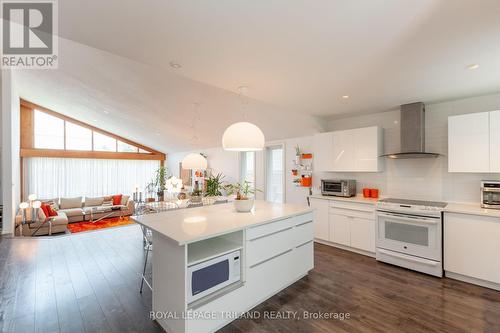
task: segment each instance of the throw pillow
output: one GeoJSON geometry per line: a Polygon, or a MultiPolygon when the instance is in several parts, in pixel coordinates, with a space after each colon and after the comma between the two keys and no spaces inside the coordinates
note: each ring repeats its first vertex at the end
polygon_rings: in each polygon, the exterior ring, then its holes
{"type": "Polygon", "coordinates": [[[58,216],[58,215],[57,211],[52,208],[52,206],[47,204],[47,210],[48,214],[47,217],[58,216]]]}
{"type": "Polygon", "coordinates": [[[77,208],[81,208],[82,206],[82,197],[76,197],[74,198],[61,198],[60,205],[60,209],[66,209],[77,208]]]}
{"type": "Polygon", "coordinates": [[[121,201],[121,205],[125,205],[123,206],[127,205],[127,203],[130,197],[129,195],[123,195],[121,201]]]}
{"type": "Polygon", "coordinates": [[[45,203],[42,203],[40,209],[41,207],[41,209],[46,217],[50,216],[49,214],[48,207],[49,209],[49,205],[45,203]]]}
{"type": "Polygon", "coordinates": [[[113,205],[120,205],[121,203],[122,198],[122,194],[118,194],[120,195],[113,195],[113,205]]]}

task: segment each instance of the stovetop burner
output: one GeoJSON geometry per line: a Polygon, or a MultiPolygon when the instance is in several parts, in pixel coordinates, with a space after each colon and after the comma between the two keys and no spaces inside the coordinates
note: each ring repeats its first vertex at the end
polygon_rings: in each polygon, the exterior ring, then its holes
{"type": "Polygon", "coordinates": [[[413,200],[404,199],[392,198],[385,198],[378,201],[381,202],[386,203],[390,203],[404,205],[416,206],[433,207],[444,208],[448,205],[446,204],[448,203],[431,201],[413,200]]]}

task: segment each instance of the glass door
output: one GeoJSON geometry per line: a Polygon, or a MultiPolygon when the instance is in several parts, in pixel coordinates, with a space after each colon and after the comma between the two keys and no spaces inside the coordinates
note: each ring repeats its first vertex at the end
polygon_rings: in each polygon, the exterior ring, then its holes
{"type": "Polygon", "coordinates": [[[284,149],[283,145],[278,145],[274,146],[270,146],[266,148],[266,181],[265,196],[267,201],[278,203],[282,203],[285,201],[284,192],[285,185],[284,180],[284,149]]]}

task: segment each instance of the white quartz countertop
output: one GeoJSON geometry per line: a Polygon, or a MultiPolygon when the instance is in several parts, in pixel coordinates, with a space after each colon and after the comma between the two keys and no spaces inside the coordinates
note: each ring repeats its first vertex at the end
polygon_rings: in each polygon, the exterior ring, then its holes
{"type": "Polygon", "coordinates": [[[445,212],[456,213],[475,215],[487,216],[492,217],[500,217],[500,210],[493,209],[489,209],[481,208],[479,203],[448,203],[444,210],[445,212]]]}
{"type": "Polygon", "coordinates": [[[374,206],[378,201],[380,199],[369,198],[365,198],[361,195],[359,195],[352,197],[344,197],[330,196],[326,196],[319,194],[315,195],[311,195],[310,197],[312,198],[329,200],[336,201],[354,202],[359,203],[373,204],[374,206]]]}
{"type": "Polygon", "coordinates": [[[281,219],[311,212],[311,208],[304,205],[290,204],[276,204],[263,201],[257,200],[253,211],[249,213],[239,213],[235,211],[233,203],[215,205],[186,209],[181,209],[132,217],[133,220],[177,242],[182,245],[225,234],[244,229],[248,227],[266,223],[281,219]]]}

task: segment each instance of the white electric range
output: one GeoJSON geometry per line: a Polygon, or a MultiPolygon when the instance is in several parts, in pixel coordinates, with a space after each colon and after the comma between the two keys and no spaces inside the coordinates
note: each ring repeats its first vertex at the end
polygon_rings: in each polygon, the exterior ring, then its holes
{"type": "Polygon", "coordinates": [[[377,217],[376,230],[376,259],[385,262],[439,277],[443,277],[442,248],[442,230],[443,210],[448,204],[441,202],[424,201],[389,198],[378,201],[376,212],[377,217]]]}

